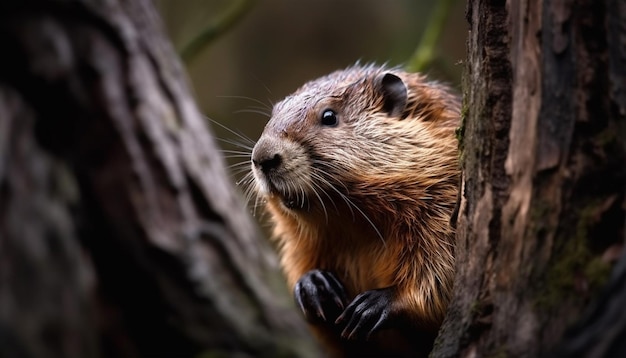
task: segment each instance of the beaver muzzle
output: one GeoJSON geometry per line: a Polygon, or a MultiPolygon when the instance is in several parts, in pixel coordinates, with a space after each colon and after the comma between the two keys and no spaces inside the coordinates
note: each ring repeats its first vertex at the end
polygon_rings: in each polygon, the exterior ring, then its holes
{"type": "Polygon", "coordinates": [[[279,138],[274,137],[267,135],[263,135],[256,144],[253,149],[251,158],[253,173],[260,190],[263,194],[268,196],[275,195],[280,198],[285,207],[292,209],[303,207],[306,201],[305,194],[308,190],[304,189],[309,187],[306,182],[309,176],[306,174],[309,167],[306,159],[306,155],[298,144],[279,138]]]}

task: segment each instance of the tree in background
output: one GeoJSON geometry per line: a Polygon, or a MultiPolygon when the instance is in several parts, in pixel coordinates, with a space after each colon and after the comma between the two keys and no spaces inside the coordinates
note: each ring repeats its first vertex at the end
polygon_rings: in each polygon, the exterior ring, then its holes
{"type": "Polygon", "coordinates": [[[152,3],[147,0],[119,1],[31,1],[3,2],[0,6],[0,40],[4,49],[0,61],[0,355],[4,357],[194,357],[199,355],[239,357],[317,356],[302,321],[294,311],[271,251],[260,237],[228,179],[220,154],[190,94],[181,65],[165,37],[152,3]]]}
{"type": "MultiPolygon", "coordinates": [[[[99,2],[91,0],[31,0],[0,4],[0,40],[4,50],[0,60],[0,351],[3,356],[26,357],[245,356],[317,356],[301,320],[292,309],[273,256],[259,236],[228,181],[220,155],[190,95],[178,60],[166,41],[151,2],[144,0],[99,2]]],[[[596,356],[624,351],[624,311],[626,264],[618,265],[612,282],[582,322],[559,344],[565,331],[605,281],[624,243],[626,163],[626,46],[626,5],[618,0],[490,2],[471,0],[467,12],[470,27],[465,94],[465,123],[461,129],[464,178],[458,225],[458,270],[455,295],[433,356],[534,356],[550,353],[557,345],[559,354],[596,356]]]]}

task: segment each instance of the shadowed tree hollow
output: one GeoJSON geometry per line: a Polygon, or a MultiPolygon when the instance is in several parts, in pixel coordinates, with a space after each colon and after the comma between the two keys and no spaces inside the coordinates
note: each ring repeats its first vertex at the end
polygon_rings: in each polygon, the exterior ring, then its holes
{"type": "MultiPolygon", "coordinates": [[[[289,299],[273,256],[234,193],[215,144],[189,92],[181,65],[168,43],[150,0],[8,1],[0,4],[0,165],[0,354],[13,357],[192,357],[215,354],[240,357],[320,356],[289,299]]],[[[464,123],[459,132],[462,144],[463,184],[458,224],[456,291],[433,354],[437,357],[469,356],[608,355],[625,352],[626,320],[618,302],[626,301],[626,262],[617,265],[609,285],[604,286],[624,244],[626,161],[626,4],[621,0],[539,1],[469,1],[467,15],[469,26],[467,69],[464,82],[464,123]],[[564,334],[589,303],[594,302],[578,324],[564,334]]]]}

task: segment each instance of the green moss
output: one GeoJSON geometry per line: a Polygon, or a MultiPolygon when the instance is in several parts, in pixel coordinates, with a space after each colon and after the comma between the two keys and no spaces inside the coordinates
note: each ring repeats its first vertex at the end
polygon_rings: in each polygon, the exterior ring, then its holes
{"type": "Polygon", "coordinates": [[[460,115],[461,128],[465,127],[464,126],[464,124],[467,119],[469,112],[469,108],[465,102],[466,101],[463,101],[461,110],[460,115]]]}
{"type": "Polygon", "coordinates": [[[482,313],[483,309],[483,307],[480,301],[477,299],[472,302],[469,309],[471,317],[475,317],[480,315],[482,313]]]}
{"type": "Polygon", "coordinates": [[[543,231],[550,229],[545,219],[549,214],[553,208],[548,203],[544,201],[539,199],[530,209],[530,218],[532,225],[530,228],[532,236],[537,236],[543,231]]]}
{"type": "Polygon", "coordinates": [[[460,144],[462,140],[463,128],[460,126],[455,129],[455,136],[457,140],[458,140],[460,144]]]}
{"type": "Polygon", "coordinates": [[[575,276],[577,272],[581,272],[581,267],[589,260],[588,253],[583,246],[576,242],[572,242],[567,245],[565,249],[553,263],[549,267],[543,285],[543,290],[537,298],[537,304],[542,308],[548,309],[556,306],[562,302],[566,297],[572,293],[575,288],[575,276]]]}
{"type": "Polygon", "coordinates": [[[618,140],[618,132],[610,126],[605,129],[599,133],[594,136],[593,142],[600,147],[605,147],[610,146],[618,140]]]}
{"type": "MultiPolygon", "coordinates": [[[[610,274],[611,266],[591,251],[588,245],[588,234],[596,216],[599,203],[594,201],[578,212],[578,223],[570,238],[556,238],[555,247],[562,246],[561,250],[548,266],[536,303],[542,308],[553,308],[560,304],[580,288],[581,282],[586,285],[585,291],[593,293],[605,284],[610,274]]],[[[546,211],[538,209],[536,215],[541,215],[546,211]]]]}
{"type": "Polygon", "coordinates": [[[604,286],[607,282],[610,276],[612,267],[606,262],[599,257],[596,257],[587,264],[584,269],[584,276],[588,279],[590,283],[593,288],[598,288],[604,286]]]}

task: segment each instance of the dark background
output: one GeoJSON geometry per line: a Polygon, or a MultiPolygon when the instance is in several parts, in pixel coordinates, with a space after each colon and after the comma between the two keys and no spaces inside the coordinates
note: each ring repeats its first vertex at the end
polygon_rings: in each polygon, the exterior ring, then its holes
{"type": "MultiPolygon", "coordinates": [[[[269,117],[255,112],[259,109],[269,114],[257,101],[263,102],[268,108],[308,80],[355,63],[355,61],[385,63],[394,66],[406,64],[417,46],[436,1],[404,0],[350,0],[346,1],[328,0],[259,0],[234,27],[211,43],[186,65],[198,104],[202,112],[212,119],[256,141],[269,117]]],[[[233,4],[235,0],[188,0],[184,1],[160,0],[158,4],[174,46],[179,50],[204,27],[222,14],[227,7],[233,4]]],[[[449,16],[436,51],[437,59],[427,71],[431,78],[447,82],[458,88],[462,70],[462,61],[465,56],[465,43],[467,24],[464,18],[464,1],[456,1],[449,16]]],[[[214,131],[219,138],[235,137],[213,124],[214,131]]]]}

